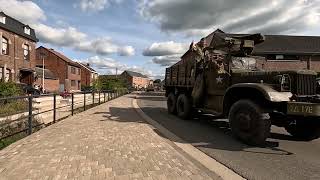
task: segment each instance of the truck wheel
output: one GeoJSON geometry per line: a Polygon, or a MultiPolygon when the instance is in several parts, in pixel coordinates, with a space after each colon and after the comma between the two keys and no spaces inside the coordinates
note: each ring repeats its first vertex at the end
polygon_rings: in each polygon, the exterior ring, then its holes
{"type": "Polygon", "coordinates": [[[265,144],[265,140],[269,137],[270,133],[271,122],[270,119],[264,118],[263,113],[259,105],[249,100],[240,100],[233,104],[230,110],[229,114],[229,118],[231,130],[233,135],[240,140],[247,144],[251,145],[260,146],[265,144]]]}
{"type": "Polygon", "coordinates": [[[304,140],[311,140],[316,139],[320,137],[320,123],[316,123],[316,122],[306,119],[304,120],[297,120],[295,124],[292,124],[285,127],[286,131],[292,135],[294,137],[304,140]]]}
{"type": "Polygon", "coordinates": [[[192,107],[191,98],[188,97],[184,94],[180,94],[182,95],[179,95],[177,102],[177,110],[178,116],[182,119],[186,119],[190,118],[190,116],[192,111],[192,107]]]}
{"type": "Polygon", "coordinates": [[[173,94],[175,93],[170,93],[168,96],[167,101],[167,105],[168,113],[172,114],[176,114],[176,105],[177,99],[175,95],[173,94]]]}

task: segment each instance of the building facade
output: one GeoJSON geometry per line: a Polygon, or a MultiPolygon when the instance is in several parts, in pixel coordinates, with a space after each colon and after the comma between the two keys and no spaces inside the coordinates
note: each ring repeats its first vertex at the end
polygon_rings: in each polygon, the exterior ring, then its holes
{"type": "Polygon", "coordinates": [[[126,70],[120,75],[126,82],[128,88],[133,88],[138,89],[147,88],[150,82],[150,80],[147,76],[143,75],[140,73],[135,72],[126,70]]]}
{"type": "Polygon", "coordinates": [[[2,12],[0,12],[0,37],[1,41],[0,46],[0,80],[5,81],[10,81],[25,83],[30,85],[34,83],[35,74],[34,69],[36,64],[35,55],[36,54],[35,49],[36,43],[38,40],[36,37],[34,29],[30,28],[29,26],[22,23],[14,19],[2,12]]]}
{"type": "Polygon", "coordinates": [[[80,91],[81,89],[81,66],[77,63],[71,60],[62,54],[58,52],[53,49],[49,49],[42,46],[41,46],[36,49],[36,66],[42,68],[44,63],[44,68],[50,70],[59,80],[59,91],[61,92],[66,90],[67,92],[80,91]]]}
{"type": "Polygon", "coordinates": [[[90,64],[86,63],[86,64],[78,62],[77,62],[81,67],[81,85],[83,86],[90,87],[88,86],[93,86],[93,83],[97,80],[99,75],[98,74],[94,69],[90,67],[90,64]]]}
{"type": "Polygon", "coordinates": [[[44,89],[45,93],[52,93],[59,92],[59,80],[51,71],[47,69],[43,69],[38,67],[35,68],[36,75],[36,79],[35,84],[42,87],[46,87],[44,89]],[[44,75],[43,77],[43,73],[44,71],[44,75]]]}

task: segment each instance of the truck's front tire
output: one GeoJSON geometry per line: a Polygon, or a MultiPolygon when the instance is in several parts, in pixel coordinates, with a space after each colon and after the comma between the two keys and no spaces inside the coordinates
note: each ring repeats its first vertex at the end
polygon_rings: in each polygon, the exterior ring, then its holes
{"type": "Polygon", "coordinates": [[[298,121],[297,119],[295,124],[291,124],[285,127],[286,131],[292,135],[293,137],[304,140],[311,140],[316,139],[320,137],[320,123],[318,122],[306,119],[299,119],[298,121]]]}
{"type": "Polygon", "coordinates": [[[177,113],[176,106],[177,99],[175,95],[173,94],[175,93],[171,93],[168,95],[167,102],[167,107],[168,113],[172,114],[176,114],[177,113]]]}
{"type": "Polygon", "coordinates": [[[235,103],[232,106],[229,113],[229,120],[232,133],[235,137],[247,144],[251,145],[260,146],[265,144],[265,140],[269,137],[270,133],[271,121],[263,116],[263,112],[259,105],[249,100],[240,100],[235,103]]]}
{"type": "Polygon", "coordinates": [[[177,101],[177,108],[176,106],[177,110],[178,116],[179,117],[182,119],[189,119],[192,111],[192,106],[191,97],[189,97],[184,94],[180,94],[177,101]]]}

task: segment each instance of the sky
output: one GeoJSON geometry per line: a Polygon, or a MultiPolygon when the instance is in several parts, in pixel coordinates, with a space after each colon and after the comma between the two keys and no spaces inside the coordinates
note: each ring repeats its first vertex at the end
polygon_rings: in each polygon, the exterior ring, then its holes
{"type": "Polygon", "coordinates": [[[64,54],[72,60],[88,63],[101,74],[111,74],[120,73],[125,70],[130,70],[142,73],[152,78],[164,78],[165,68],[177,62],[187,49],[192,41],[198,42],[200,38],[209,34],[218,28],[228,33],[253,33],[274,34],[307,35],[320,36],[320,0],[196,0],[76,0],[36,0],[32,1],[12,0],[0,0],[0,11],[34,28],[39,41],[36,46],[43,46],[54,49],[64,54]]]}

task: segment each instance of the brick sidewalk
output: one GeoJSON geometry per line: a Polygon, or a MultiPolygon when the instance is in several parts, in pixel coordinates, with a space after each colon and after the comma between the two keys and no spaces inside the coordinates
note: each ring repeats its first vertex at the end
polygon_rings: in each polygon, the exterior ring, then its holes
{"type": "Polygon", "coordinates": [[[64,120],[39,131],[19,141],[0,151],[0,179],[100,179],[190,179],[212,179],[201,167],[196,165],[172,147],[166,139],[160,136],[147,124],[140,117],[131,106],[132,99],[132,95],[127,95],[94,108],[64,120]]]}

